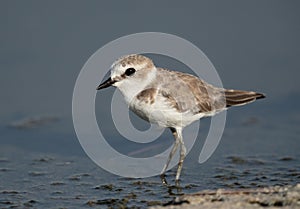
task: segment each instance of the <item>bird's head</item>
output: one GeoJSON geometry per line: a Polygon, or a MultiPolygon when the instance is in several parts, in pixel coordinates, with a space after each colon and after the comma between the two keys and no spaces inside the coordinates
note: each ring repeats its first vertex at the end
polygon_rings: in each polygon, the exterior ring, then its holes
{"type": "Polygon", "coordinates": [[[142,90],[154,79],[156,72],[156,68],[153,63],[152,60],[144,56],[136,54],[128,55],[122,57],[118,59],[112,64],[111,68],[111,76],[105,81],[98,86],[97,89],[98,90],[109,87],[110,86],[114,86],[118,88],[123,94],[125,97],[128,93],[131,97],[133,96],[142,90]]]}

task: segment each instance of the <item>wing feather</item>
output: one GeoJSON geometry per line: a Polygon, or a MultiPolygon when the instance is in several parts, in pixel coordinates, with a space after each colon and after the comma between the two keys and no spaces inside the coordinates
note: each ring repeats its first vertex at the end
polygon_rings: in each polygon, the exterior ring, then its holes
{"type": "Polygon", "coordinates": [[[180,72],[175,71],[171,71],[159,68],[157,81],[154,85],[159,87],[158,95],[159,93],[180,112],[189,112],[193,114],[203,113],[207,113],[221,109],[225,107],[225,103],[224,94],[220,88],[213,87],[197,77],[192,75],[180,72]]]}

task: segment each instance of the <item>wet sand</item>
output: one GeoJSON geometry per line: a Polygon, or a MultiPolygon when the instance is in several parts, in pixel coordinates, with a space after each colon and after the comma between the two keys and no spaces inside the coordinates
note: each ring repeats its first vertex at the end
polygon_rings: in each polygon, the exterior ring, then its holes
{"type": "Polygon", "coordinates": [[[262,188],[252,189],[242,189],[228,190],[224,189],[212,190],[207,190],[191,194],[183,195],[178,197],[171,201],[166,203],[161,206],[149,207],[152,209],[174,209],[178,208],[193,209],[203,208],[212,209],[218,208],[227,209],[235,209],[242,208],[246,209],[269,208],[300,208],[300,184],[293,186],[279,186],[262,188]]]}

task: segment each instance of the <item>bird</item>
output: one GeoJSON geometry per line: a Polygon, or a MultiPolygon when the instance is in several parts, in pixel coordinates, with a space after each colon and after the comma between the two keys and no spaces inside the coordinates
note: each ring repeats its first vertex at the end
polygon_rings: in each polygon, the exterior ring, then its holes
{"type": "Polygon", "coordinates": [[[153,61],[149,58],[140,54],[129,54],[121,57],[114,61],[110,68],[110,77],[99,85],[96,89],[100,90],[108,87],[113,86],[119,89],[130,109],[141,118],[151,123],[159,125],[161,127],[170,129],[175,140],[166,162],[161,172],[160,177],[163,184],[168,185],[165,174],[172,159],[179,146],[179,158],[175,181],[176,185],[179,184],[181,172],[186,153],[182,132],[185,127],[202,118],[212,116],[233,106],[238,106],[247,104],[259,99],[265,98],[264,94],[252,91],[235,90],[216,87],[206,82],[200,78],[190,74],[171,70],[164,68],[156,67],[153,61]]]}

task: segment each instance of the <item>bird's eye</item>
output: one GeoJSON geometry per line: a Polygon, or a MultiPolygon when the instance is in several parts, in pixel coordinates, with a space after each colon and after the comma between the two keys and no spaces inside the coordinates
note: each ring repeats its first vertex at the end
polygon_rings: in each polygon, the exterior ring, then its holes
{"type": "Polygon", "coordinates": [[[130,76],[134,74],[136,71],[134,68],[128,68],[125,72],[126,77],[127,76],[130,76]]]}

